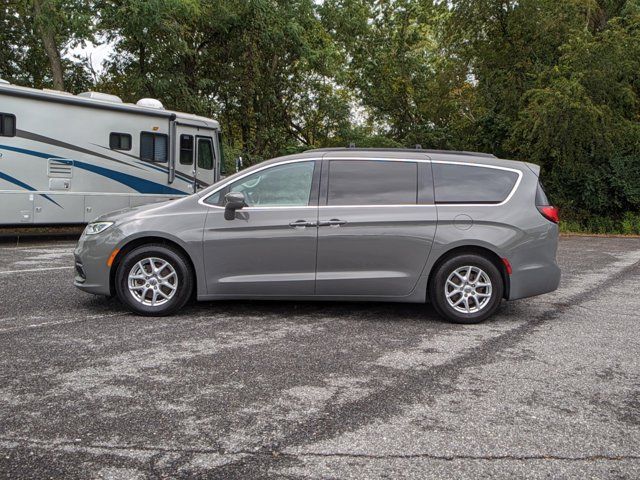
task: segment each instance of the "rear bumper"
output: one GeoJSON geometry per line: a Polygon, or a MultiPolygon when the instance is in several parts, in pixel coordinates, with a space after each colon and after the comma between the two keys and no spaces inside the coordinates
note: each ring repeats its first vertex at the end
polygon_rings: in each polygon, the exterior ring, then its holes
{"type": "Polygon", "coordinates": [[[561,277],[561,271],[556,263],[543,265],[530,265],[513,273],[510,277],[509,301],[522,298],[530,297],[555,291],[559,285],[561,277]]]}

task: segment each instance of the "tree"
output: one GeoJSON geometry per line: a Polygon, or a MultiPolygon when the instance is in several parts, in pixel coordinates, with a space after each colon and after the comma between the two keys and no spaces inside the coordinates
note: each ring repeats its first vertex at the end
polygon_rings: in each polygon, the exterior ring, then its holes
{"type": "Polygon", "coordinates": [[[316,4],[311,0],[281,0],[223,1],[209,0],[108,0],[99,3],[102,13],[100,27],[115,44],[115,53],[111,58],[103,85],[130,100],[149,95],[161,98],[171,107],[222,118],[228,142],[246,154],[260,158],[275,155],[294,145],[313,146],[349,122],[348,95],[332,82],[336,56],[332,44],[315,15],[316,4]]]}
{"type": "Polygon", "coordinates": [[[75,61],[65,58],[68,51],[82,42],[92,39],[91,6],[89,0],[9,0],[0,10],[1,20],[4,28],[1,34],[5,52],[0,58],[0,74],[15,82],[37,87],[51,87],[64,91],[66,82],[74,91],[81,90],[89,81],[89,76],[83,65],[75,61]]]}

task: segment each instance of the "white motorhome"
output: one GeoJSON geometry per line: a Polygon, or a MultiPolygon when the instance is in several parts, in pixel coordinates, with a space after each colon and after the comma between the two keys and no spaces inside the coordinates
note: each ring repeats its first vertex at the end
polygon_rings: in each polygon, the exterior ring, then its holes
{"type": "Polygon", "coordinates": [[[0,80],[0,225],[35,224],[87,223],[104,213],[122,208],[166,200],[192,193],[217,181],[221,173],[221,135],[219,123],[211,119],[189,114],[165,110],[157,99],[143,99],[134,104],[123,103],[117,96],[94,92],[73,95],[69,93],[15,86],[0,80]]]}

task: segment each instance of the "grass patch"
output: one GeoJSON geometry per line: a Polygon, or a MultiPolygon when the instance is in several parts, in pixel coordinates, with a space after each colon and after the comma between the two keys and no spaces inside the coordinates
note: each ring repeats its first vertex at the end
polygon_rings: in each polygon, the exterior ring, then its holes
{"type": "Polygon", "coordinates": [[[568,218],[561,220],[560,225],[560,232],[565,233],[600,234],[631,235],[640,235],[640,213],[636,212],[625,212],[621,217],[607,217],[594,215],[574,216],[568,215],[568,218]]]}

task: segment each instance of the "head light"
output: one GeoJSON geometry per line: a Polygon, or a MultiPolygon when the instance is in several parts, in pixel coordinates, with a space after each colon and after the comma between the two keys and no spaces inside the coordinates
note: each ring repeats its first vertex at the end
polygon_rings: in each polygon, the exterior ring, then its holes
{"type": "Polygon", "coordinates": [[[113,225],[114,222],[92,222],[87,225],[84,232],[87,235],[93,235],[101,233],[113,225]]]}

